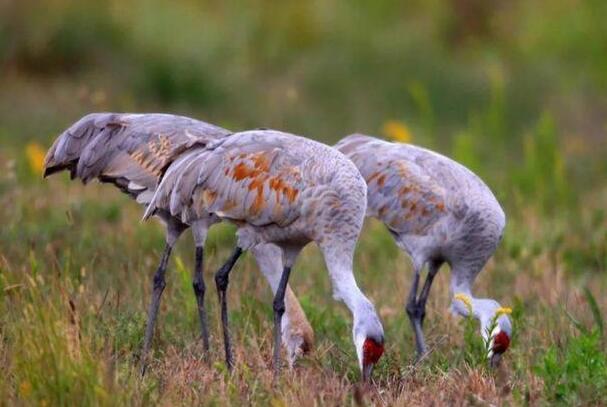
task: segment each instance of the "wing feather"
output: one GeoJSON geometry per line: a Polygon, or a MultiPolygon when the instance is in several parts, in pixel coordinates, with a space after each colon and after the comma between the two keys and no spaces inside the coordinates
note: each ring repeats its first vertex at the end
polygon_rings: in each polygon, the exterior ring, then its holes
{"type": "Polygon", "coordinates": [[[167,195],[171,195],[170,199],[170,210],[173,215],[199,215],[205,212],[236,220],[245,220],[249,223],[260,226],[275,223],[283,226],[291,223],[299,216],[299,208],[296,201],[303,186],[302,167],[304,160],[290,151],[289,137],[283,133],[267,131],[256,131],[233,135],[188,158],[189,164],[185,164],[174,170],[172,165],[167,172],[180,172],[174,183],[165,176],[145,216],[149,216],[157,208],[166,208],[167,195]]]}
{"type": "Polygon", "coordinates": [[[413,234],[422,234],[445,214],[450,203],[445,189],[421,167],[413,160],[402,155],[395,144],[386,142],[366,136],[354,135],[339,142],[335,147],[351,159],[360,171],[368,186],[368,215],[376,217],[386,224],[391,230],[398,233],[413,234]]]}
{"type": "MultiPolygon", "coordinates": [[[[215,140],[228,135],[229,131],[207,123],[185,117],[165,114],[141,114],[93,113],[82,118],[60,135],[48,152],[45,161],[45,176],[68,168],[72,177],[78,177],[85,183],[96,178],[104,182],[110,182],[135,197],[147,190],[154,190],[167,167],[183,153],[190,149],[206,145],[215,140]],[[130,182],[145,187],[145,189],[129,189],[130,182]]],[[[146,194],[137,201],[148,202],[151,194],[146,194]]]]}

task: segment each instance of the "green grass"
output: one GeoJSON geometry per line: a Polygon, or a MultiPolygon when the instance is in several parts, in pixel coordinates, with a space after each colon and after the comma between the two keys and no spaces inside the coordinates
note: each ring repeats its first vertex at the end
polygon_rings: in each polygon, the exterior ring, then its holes
{"type": "Polygon", "coordinates": [[[592,334],[584,334],[569,339],[566,345],[559,347],[555,345],[551,346],[544,356],[537,369],[537,374],[544,378],[545,384],[545,394],[548,400],[566,405],[571,405],[584,403],[601,404],[607,396],[607,359],[603,350],[603,344],[599,335],[596,332],[592,334]]]}
{"type": "MultiPolygon", "coordinates": [[[[64,404],[223,403],[309,403],[310,388],[320,403],[336,404],[353,401],[353,386],[359,375],[351,340],[350,317],[343,306],[331,300],[329,283],[317,248],[306,249],[294,272],[292,283],[316,332],[317,348],[292,371],[286,370],[279,384],[273,385],[271,377],[271,296],[249,255],[237,266],[231,279],[229,295],[237,364],[234,374],[228,374],[224,368],[215,293],[210,274],[230,252],[233,228],[219,225],[210,235],[205,265],[212,334],[212,364],[203,363],[190,276],[194,253],[189,236],[182,240],[171,262],[149,373],[143,381],[139,380],[137,358],[140,350],[153,272],[163,244],[162,231],[157,225],[139,223],[140,208],[107,185],[82,186],[59,177],[11,184],[2,198],[3,218],[0,296],[2,358],[5,368],[0,375],[0,392],[5,400],[51,405],[64,404]]],[[[599,294],[607,284],[602,274],[568,272],[563,249],[577,244],[575,237],[565,236],[556,249],[549,245],[546,231],[577,223],[577,217],[553,219],[527,215],[538,228],[529,228],[521,248],[512,250],[509,236],[481,276],[474,291],[513,307],[514,332],[512,345],[499,371],[487,369],[477,323],[450,316],[448,267],[441,270],[430,299],[426,329],[432,353],[421,365],[414,362],[414,341],[402,306],[412,272],[405,255],[396,250],[383,226],[370,221],[357,251],[356,270],[358,281],[378,307],[386,329],[387,354],[376,370],[376,386],[364,396],[369,401],[390,403],[456,399],[466,403],[479,401],[518,404],[534,401],[600,404],[604,399],[605,354],[595,315],[603,314],[607,304],[599,294]],[[591,287],[594,298],[583,293],[586,286],[591,287]]],[[[520,224],[515,218],[509,227],[515,228],[520,224]]]]}
{"type": "Polygon", "coordinates": [[[607,397],[607,357],[603,348],[605,344],[603,322],[603,316],[596,300],[589,289],[584,291],[588,306],[594,318],[594,325],[589,328],[568,314],[572,322],[579,331],[579,335],[568,338],[561,342],[550,346],[536,368],[537,374],[544,378],[545,384],[545,394],[548,400],[565,405],[571,405],[584,403],[601,404],[607,397]]]}

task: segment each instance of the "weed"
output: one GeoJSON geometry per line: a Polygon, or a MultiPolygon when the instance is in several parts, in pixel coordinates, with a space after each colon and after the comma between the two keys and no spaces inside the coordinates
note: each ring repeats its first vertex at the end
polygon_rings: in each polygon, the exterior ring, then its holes
{"type": "Polygon", "coordinates": [[[602,345],[598,331],[589,333],[570,338],[563,347],[554,345],[549,348],[544,355],[541,363],[537,368],[537,373],[544,379],[546,396],[549,400],[559,402],[564,405],[585,404],[600,404],[607,396],[607,358],[602,349],[602,345]]]}

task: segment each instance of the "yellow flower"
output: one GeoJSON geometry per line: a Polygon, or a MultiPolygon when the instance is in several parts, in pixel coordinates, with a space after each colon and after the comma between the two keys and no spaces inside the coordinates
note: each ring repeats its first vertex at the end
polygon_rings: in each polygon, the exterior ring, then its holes
{"type": "Polygon", "coordinates": [[[411,142],[413,138],[411,133],[409,129],[406,124],[401,121],[395,120],[389,120],[384,123],[382,130],[384,135],[389,138],[395,141],[406,143],[411,142]]]}
{"type": "Polygon", "coordinates": [[[498,317],[502,315],[508,315],[512,313],[512,309],[509,307],[499,307],[496,311],[496,317],[498,317]]]}
{"type": "Polygon", "coordinates": [[[31,142],[26,147],[26,154],[29,164],[31,171],[36,174],[41,174],[43,173],[45,157],[45,151],[39,144],[31,142]]]}
{"type": "Polygon", "coordinates": [[[455,299],[459,300],[465,304],[467,308],[469,313],[472,314],[472,299],[467,295],[463,293],[458,293],[454,295],[455,299]]]}
{"type": "Polygon", "coordinates": [[[272,398],[274,399],[271,399],[270,404],[273,407],[285,407],[286,405],[284,401],[280,399],[276,398],[272,398]]]}
{"type": "Polygon", "coordinates": [[[19,387],[19,391],[20,395],[24,398],[28,398],[31,394],[32,390],[32,386],[30,382],[28,381],[24,381],[20,383],[19,387]]]}

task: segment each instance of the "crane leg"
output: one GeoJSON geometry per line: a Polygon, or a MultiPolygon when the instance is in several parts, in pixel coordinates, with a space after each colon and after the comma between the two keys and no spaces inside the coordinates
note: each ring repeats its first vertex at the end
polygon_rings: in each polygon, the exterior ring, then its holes
{"type": "Polygon", "coordinates": [[[193,289],[196,297],[198,313],[200,324],[204,355],[204,359],[208,362],[209,358],[209,338],[207,320],[206,311],[204,305],[204,298],[206,289],[203,277],[203,254],[204,250],[202,246],[197,246],[195,250],[195,264],[193,280],[193,289]]]}
{"type": "Polygon", "coordinates": [[[291,267],[284,267],[278,287],[273,301],[274,321],[274,340],[273,359],[274,377],[278,377],[280,372],[280,360],[281,338],[281,327],[282,317],[285,311],[285,295],[289,277],[291,271],[291,267]]]}
{"type": "Polygon", "coordinates": [[[224,347],[226,360],[226,364],[229,370],[231,370],[233,366],[233,360],[230,342],[230,337],[228,327],[228,317],[226,293],[229,280],[229,274],[238,259],[242,253],[242,249],[240,247],[236,247],[229,259],[226,262],[215,274],[215,280],[221,308],[221,316],[224,341],[224,347]]]}
{"type": "Polygon", "coordinates": [[[441,266],[443,262],[435,260],[430,260],[429,265],[428,274],[418,300],[418,303],[422,310],[421,313],[421,322],[422,328],[424,322],[426,305],[427,301],[433,281],[441,266]]]}
{"type": "Polygon", "coordinates": [[[418,361],[426,353],[427,349],[423,332],[423,325],[425,317],[425,309],[431,286],[435,277],[439,270],[443,262],[439,260],[430,260],[428,266],[428,274],[425,281],[419,296],[417,296],[421,267],[416,268],[414,279],[408,299],[406,310],[415,334],[417,357],[418,361]]]}
{"type": "Polygon", "coordinates": [[[148,316],[141,359],[141,375],[143,376],[145,373],[147,365],[147,356],[150,349],[152,338],[154,333],[155,325],[159,308],[161,296],[166,285],[165,278],[166,269],[172,249],[172,245],[167,242],[158,268],[153,278],[153,290],[152,301],[149,307],[148,316]]]}
{"type": "Polygon", "coordinates": [[[415,271],[412,285],[408,297],[406,307],[406,311],[415,334],[417,357],[419,360],[422,355],[426,353],[426,347],[422,329],[421,316],[422,310],[417,300],[417,294],[421,271],[423,266],[423,262],[421,265],[415,265],[415,271]]]}

